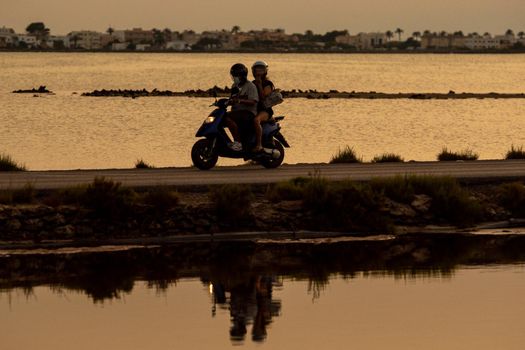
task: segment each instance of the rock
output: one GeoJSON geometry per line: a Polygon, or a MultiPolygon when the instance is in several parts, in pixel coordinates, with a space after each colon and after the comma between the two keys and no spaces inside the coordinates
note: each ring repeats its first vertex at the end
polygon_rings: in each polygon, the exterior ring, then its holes
{"type": "Polygon", "coordinates": [[[385,211],[386,211],[391,215],[397,217],[405,217],[412,218],[416,217],[417,213],[416,212],[411,206],[393,201],[389,199],[388,198],[385,202],[384,212],[385,211]]]}
{"type": "MultiPolygon", "coordinates": [[[[88,226],[84,226],[80,225],[82,226],[78,226],[75,231],[78,236],[85,237],[91,236],[94,232],[92,228],[88,226]]],[[[69,226],[71,226],[70,224],[69,226]]]]}
{"type": "Polygon", "coordinates": [[[432,198],[427,195],[421,194],[417,195],[415,195],[415,197],[411,204],[412,207],[416,210],[420,212],[425,213],[429,211],[432,203],[432,198]]]}
{"type": "Polygon", "coordinates": [[[18,219],[14,218],[9,220],[8,219],[6,226],[6,230],[11,231],[19,231],[22,225],[20,221],[18,219]]]}
{"type": "Polygon", "coordinates": [[[66,226],[61,226],[55,229],[54,232],[56,234],[63,237],[64,238],[70,238],[74,235],[75,231],[75,228],[71,225],[64,225],[66,226]]]}
{"type": "Polygon", "coordinates": [[[37,218],[33,219],[29,219],[25,221],[24,226],[24,227],[26,230],[34,232],[35,231],[40,231],[41,228],[43,228],[44,224],[42,220],[40,219],[35,219],[37,218]]]}
{"type": "Polygon", "coordinates": [[[300,200],[292,200],[288,201],[283,201],[277,204],[275,207],[277,210],[285,212],[300,212],[302,209],[302,201],[300,200]]]}

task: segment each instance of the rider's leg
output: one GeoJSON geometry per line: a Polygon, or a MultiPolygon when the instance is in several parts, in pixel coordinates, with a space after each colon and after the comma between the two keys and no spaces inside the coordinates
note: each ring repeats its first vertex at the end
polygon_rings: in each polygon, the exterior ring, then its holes
{"type": "Polygon", "coordinates": [[[269,115],[266,111],[262,111],[258,113],[258,114],[254,119],[254,126],[256,139],[256,143],[255,147],[253,151],[256,152],[260,151],[263,149],[262,144],[262,128],[261,123],[268,120],[269,119],[269,115]]]}
{"type": "Polygon", "coordinates": [[[231,133],[234,140],[234,141],[239,142],[240,142],[240,137],[237,124],[234,120],[229,117],[227,117],[226,120],[226,124],[231,133]]]}

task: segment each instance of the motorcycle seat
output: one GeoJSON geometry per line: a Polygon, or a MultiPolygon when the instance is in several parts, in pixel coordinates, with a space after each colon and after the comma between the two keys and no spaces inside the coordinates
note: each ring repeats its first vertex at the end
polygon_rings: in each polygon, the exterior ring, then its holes
{"type": "Polygon", "coordinates": [[[273,123],[281,121],[286,118],[284,117],[286,116],[276,116],[271,118],[264,122],[269,123],[273,123]]]}

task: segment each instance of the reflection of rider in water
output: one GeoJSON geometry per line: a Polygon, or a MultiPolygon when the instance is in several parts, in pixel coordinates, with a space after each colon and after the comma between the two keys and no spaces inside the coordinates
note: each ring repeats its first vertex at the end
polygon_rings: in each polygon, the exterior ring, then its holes
{"type": "Polygon", "coordinates": [[[229,288],[230,296],[230,313],[232,325],[230,329],[230,339],[235,342],[243,342],[247,333],[247,325],[253,322],[252,331],[252,340],[258,342],[265,341],[267,334],[266,326],[272,321],[272,316],[278,316],[280,311],[280,301],[272,301],[272,294],[273,278],[266,276],[259,276],[235,283],[229,286],[218,283],[214,283],[214,295],[215,301],[219,303],[225,302],[224,294],[229,288]]]}

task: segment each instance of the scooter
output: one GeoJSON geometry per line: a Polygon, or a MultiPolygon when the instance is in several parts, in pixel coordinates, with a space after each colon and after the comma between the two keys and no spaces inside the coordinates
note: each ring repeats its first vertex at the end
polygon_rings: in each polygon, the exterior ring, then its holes
{"type": "Polygon", "coordinates": [[[191,152],[191,157],[194,165],[199,169],[204,170],[208,170],[214,167],[220,157],[252,160],[260,164],[266,168],[276,168],[280,166],[284,160],[285,152],[284,147],[289,148],[290,146],[280,131],[281,129],[279,122],[286,118],[282,116],[273,117],[262,125],[262,136],[263,152],[252,153],[251,151],[255,145],[255,135],[251,127],[243,128],[241,125],[239,130],[241,135],[248,135],[242,139],[242,151],[234,151],[228,146],[232,141],[225,130],[225,119],[227,111],[231,98],[224,98],[217,100],[215,95],[215,102],[209,107],[217,107],[206,119],[195,135],[200,138],[193,146],[191,152]]]}

